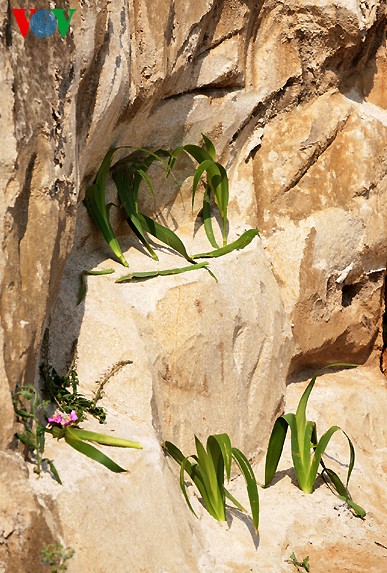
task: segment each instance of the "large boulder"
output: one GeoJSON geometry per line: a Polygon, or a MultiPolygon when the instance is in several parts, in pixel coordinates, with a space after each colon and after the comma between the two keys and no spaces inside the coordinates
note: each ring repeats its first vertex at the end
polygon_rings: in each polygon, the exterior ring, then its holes
{"type": "Polygon", "coordinates": [[[327,92],[324,96],[289,113],[285,123],[279,118],[269,123],[264,130],[261,147],[254,160],[254,174],[256,183],[259,224],[263,231],[267,251],[273,264],[274,271],[282,287],[285,304],[293,324],[296,349],[293,367],[339,360],[365,361],[370,353],[380,330],[384,286],[385,262],[387,258],[385,213],[387,202],[387,112],[361,99],[357,91],[345,95],[327,92]],[[349,158],[355,162],[349,168],[349,158]]]}

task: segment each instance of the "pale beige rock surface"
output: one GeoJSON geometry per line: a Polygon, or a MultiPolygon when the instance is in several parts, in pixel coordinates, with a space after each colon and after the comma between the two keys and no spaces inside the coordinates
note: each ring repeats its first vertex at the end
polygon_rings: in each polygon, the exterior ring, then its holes
{"type": "MultiPolygon", "coordinates": [[[[23,568],[27,573],[39,571],[37,527],[46,540],[62,539],[62,521],[68,545],[72,545],[76,527],[70,520],[71,510],[81,518],[87,544],[97,535],[104,540],[105,557],[94,558],[78,540],[75,568],[77,572],[101,565],[105,571],[109,557],[121,552],[112,550],[107,531],[114,531],[123,543],[125,531],[111,515],[107,530],[102,521],[114,500],[95,510],[95,519],[87,521],[83,509],[88,488],[89,462],[82,462],[73,487],[83,493],[73,499],[70,480],[51,505],[51,484],[41,510],[27,484],[18,455],[12,453],[14,428],[11,394],[17,383],[36,382],[39,354],[44,328],[51,322],[54,342],[53,358],[63,368],[74,335],[81,332],[80,376],[89,392],[96,377],[118,359],[137,358],[111,380],[110,408],[117,428],[148,441],[151,460],[139,464],[134,498],[127,478],[92,484],[96,493],[100,484],[116,500],[127,494],[126,513],[136,506],[148,465],[155,463],[161,495],[148,498],[161,509],[172,498],[162,531],[153,521],[136,527],[134,534],[147,536],[147,543],[130,556],[126,548],[115,570],[139,570],[149,551],[148,570],[154,571],[158,552],[170,538],[176,543],[164,556],[159,571],[206,570],[238,570],[231,542],[238,520],[215,549],[209,544],[210,532],[197,529],[160,459],[159,442],[164,435],[187,442],[202,411],[222,397],[222,409],[212,409],[215,430],[233,415],[229,431],[251,453],[258,452],[267,436],[270,422],[282,405],[288,362],[295,375],[305,366],[340,359],[363,362],[372,358],[375,369],[380,355],[383,275],[386,264],[386,55],[385,38],[386,8],[383,0],[363,2],[338,0],[277,2],[270,0],[139,1],[133,2],[92,0],[78,3],[69,34],[41,40],[30,33],[24,40],[9,9],[0,12],[0,94],[1,98],[0,129],[0,237],[2,244],[1,340],[0,444],[16,473],[5,472],[2,487],[11,492],[21,483],[18,504],[30,509],[13,522],[14,532],[0,543],[2,568],[23,568]],[[186,276],[148,284],[122,286],[123,301],[103,300],[102,291],[113,277],[92,277],[85,307],[74,311],[78,274],[85,265],[115,266],[80,203],[86,185],[91,182],[108,147],[119,144],[173,147],[188,142],[199,143],[202,131],[214,139],[220,158],[231,174],[230,225],[232,239],[247,226],[259,226],[262,238],[247,250],[214,264],[221,279],[218,286],[201,270],[202,278],[186,276]],[[63,269],[71,251],[77,222],[78,240],[62,284],[63,269]],[[173,324],[184,312],[189,322],[179,320],[176,332],[183,344],[172,341],[173,324]],[[18,561],[21,553],[34,556],[33,562],[18,561]],[[244,298],[241,284],[249,286],[249,300],[244,298]],[[228,350],[222,356],[221,334],[228,350]],[[110,338],[106,347],[92,344],[110,338]],[[123,320],[127,331],[115,326],[123,320]],[[90,330],[80,323],[89,320],[90,330]]],[[[171,180],[155,199],[141,198],[146,212],[154,212],[185,235],[192,233],[194,219],[188,203],[193,164],[182,158],[176,172],[181,194],[171,180]]],[[[74,471],[67,449],[52,443],[48,448],[67,477],[74,471]]],[[[277,550],[264,564],[275,572],[284,566],[277,550]]],[[[369,410],[382,396],[370,390],[369,410]]],[[[147,259],[138,253],[130,264],[141,266],[147,259]]],[[[249,545],[251,569],[260,566],[249,545]]],[[[276,539],[275,529],[261,534],[276,539]]],[[[202,418],[202,432],[211,428],[202,418]]],[[[351,548],[361,564],[363,555],[351,548]]],[[[47,476],[35,485],[51,483],[47,476]]],[[[243,531],[239,555],[244,553],[243,531]]],[[[331,542],[322,536],[322,548],[331,542]]],[[[262,523],[269,523],[262,508],[262,523]]]]}
{"type": "MultiPolygon", "coordinates": [[[[118,435],[130,436],[143,442],[144,450],[109,451],[116,461],[128,467],[128,474],[116,476],[88,461],[63,443],[49,442],[47,452],[54,458],[64,483],[62,488],[45,475],[39,480],[31,474],[31,483],[41,502],[54,507],[55,520],[62,533],[63,542],[77,551],[69,563],[69,573],[86,570],[91,566],[98,573],[113,569],[118,573],[179,571],[222,572],[268,571],[290,573],[294,567],[286,562],[293,550],[300,560],[309,555],[311,570],[321,573],[379,572],[384,570],[387,554],[385,546],[386,494],[383,482],[386,469],[386,427],[380,422],[386,418],[386,383],[384,377],[371,369],[358,368],[319,377],[311,396],[307,410],[308,418],[316,421],[319,436],[332,425],[339,424],[350,436],[356,448],[356,461],[350,484],[350,490],[355,501],[364,506],[367,511],[366,521],[355,518],[342,501],[336,498],[319,479],[312,495],[302,493],[297,487],[290,454],[290,439],[286,441],[283,455],[273,484],[266,490],[260,489],[260,535],[255,537],[250,517],[230,508],[227,514],[227,524],[218,524],[203,509],[192,486],[188,488],[194,508],[200,517],[199,521],[191,514],[178,487],[178,469],[175,463],[164,458],[159,443],[150,425],[136,415],[124,416],[128,408],[114,397],[117,390],[121,391],[127,372],[123,372],[110,382],[103,402],[109,411],[108,431],[118,435]],[[80,501],[87,499],[87,507],[80,501]]],[[[328,446],[326,463],[344,479],[348,461],[348,444],[338,433],[328,446]]],[[[287,389],[285,410],[294,412],[306,383],[292,383],[287,389]]],[[[231,481],[230,491],[243,503],[247,503],[242,477],[231,481]]],[[[255,468],[258,481],[263,481],[264,467],[262,461],[255,468]]],[[[138,402],[133,399],[133,412],[137,412],[138,402]]]]}
{"type": "MultiPolygon", "coordinates": [[[[227,431],[249,454],[255,456],[269,434],[274,415],[282,399],[292,348],[290,324],[281,321],[284,314],[280,293],[259,240],[255,239],[251,245],[242,250],[212,261],[209,266],[219,280],[218,284],[205,270],[129,284],[114,284],[114,280],[128,272],[113,262],[115,274],[104,277],[92,277],[88,279],[90,287],[85,303],[74,310],[79,284],[79,269],[94,266],[96,252],[84,257],[75,250],[70,259],[51,323],[50,336],[54,363],[62,368],[69,359],[74,340],[78,339],[78,372],[86,388],[93,390],[98,379],[120,360],[132,360],[134,364],[125,368],[125,391],[118,386],[111,399],[130,404],[141,399],[137,415],[146,418],[156,429],[161,439],[172,439],[185,448],[196,432],[203,439],[208,433],[227,431]]],[[[184,266],[184,259],[164,252],[158,264],[135,249],[130,249],[127,256],[132,271],[184,266]]],[[[202,252],[208,248],[208,242],[198,235],[193,243],[187,236],[185,242],[191,252],[202,252]]]]}

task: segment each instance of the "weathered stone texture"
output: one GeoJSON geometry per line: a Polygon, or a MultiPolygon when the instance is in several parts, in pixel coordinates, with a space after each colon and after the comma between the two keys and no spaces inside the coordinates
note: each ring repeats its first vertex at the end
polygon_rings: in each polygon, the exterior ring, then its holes
{"type": "MultiPolygon", "coordinates": [[[[112,381],[109,407],[116,416],[132,417],[127,430],[148,438],[158,453],[152,463],[159,464],[158,441],[170,437],[188,446],[193,431],[201,435],[226,429],[254,458],[265,443],[271,422],[283,402],[287,374],[335,360],[362,361],[379,358],[384,274],[386,265],[387,132],[385,2],[348,0],[199,0],[190,3],[183,0],[80,0],[66,39],[56,33],[45,40],[20,34],[10,4],[0,14],[0,138],[0,238],[4,255],[1,260],[0,397],[0,450],[12,446],[14,422],[11,394],[17,384],[36,381],[39,351],[45,326],[51,324],[54,360],[64,368],[73,339],[79,336],[79,372],[87,393],[93,389],[93,381],[114,362],[128,357],[135,362],[112,381]],[[230,238],[248,226],[258,226],[262,235],[249,249],[213,263],[220,280],[218,286],[203,270],[196,275],[125,286],[112,285],[109,276],[91,285],[85,305],[74,310],[79,271],[107,260],[109,252],[94,229],[80,200],[111,144],[173,148],[184,143],[200,141],[201,132],[211,137],[230,175],[230,238]],[[71,249],[72,257],[61,280],[71,249]]],[[[67,506],[72,485],[58,500],[58,522],[40,512],[20,468],[13,482],[7,469],[3,485],[10,490],[21,482],[20,504],[29,508],[0,547],[3,564],[9,557],[6,546],[15,548],[9,571],[20,569],[18,553],[32,551],[37,564],[36,540],[31,533],[34,512],[47,540],[64,528],[68,545],[75,532],[69,518],[72,510],[81,512],[88,489],[86,462],[75,481],[78,493],[67,506]],[[42,521],[50,519],[51,534],[42,521]]],[[[202,557],[196,562],[187,545],[194,521],[180,534],[171,512],[162,535],[148,535],[157,541],[147,559],[138,525],[130,525],[131,553],[118,554],[115,571],[140,563],[137,571],[157,571],[157,547],[171,538],[180,545],[164,562],[168,572],[181,571],[185,559],[191,571],[225,570],[195,529],[196,546],[202,557]]],[[[181,189],[153,173],[160,191],[155,200],[143,195],[142,206],[177,228],[190,243],[195,218],[190,209],[191,161],[184,157],[177,166],[176,175],[181,189]]],[[[97,532],[103,537],[102,510],[95,510],[95,524],[81,529],[74,571],[107,569],[97,555],[92,563],[82,552],[82,530],[86,546],[97,532]]],[[[148,463],[136,476],[139,501],[129,496],[126,511],[147,497],[158,503],[157,494],[141,487],[148,463]]],[[[129,255],[131,268],[148,268],[148,258],[131,248],[129,255]]],[[[163,499],[167,499],[171,476],[162,469],[163,499]]],[[[111,494],[115,504],[126,491],[121,483],[111,494]]],[[[107,493],[112,486],[102,472],[98,485],[107,493]]],[[[7,464],[22,466],[17,456],[7,452],[7,464]]],[[[176,266],[176,258],[164,252],[164,261],[176,266]]],[[[47,2],[36,0],[35,8],[47,8],[47,2]]],[[[145,521],[142,528],[149,533],[154,525],[145,521]]],[[[181,501],[176,487],[171,504],[181,501]]],[[[126,249],[133,245],[131,239],[122,241],[126,249]]],[[[65,468],[66,454],[58,455],[65,468]]],[[[194,245],[203,245],[199,234],[194,245]]]]}
{"type": "Polygon", "coordinates": [[[43,546],[53,542],[54,538],[46,522],[45,510],[38,502],[36,496],[31,489],[28,479],[28,472],[21,457],[10,453],[0,452],[0,512],[1,516],[0,533],[0,572],[5,573],[18,573],[22,572],[31,573],[41,571],[40,562],[40,551],[43,546]]]}

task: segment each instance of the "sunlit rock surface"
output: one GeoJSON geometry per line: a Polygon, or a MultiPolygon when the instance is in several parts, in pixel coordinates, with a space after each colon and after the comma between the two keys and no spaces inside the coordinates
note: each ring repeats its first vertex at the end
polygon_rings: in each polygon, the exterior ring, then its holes
{"type": "MultiPolygon", "coordinates": [[[[0,568],[9,573],[41,571],[37,547],[56,538],[77,549],[68,571],[106,571],[108,560],[115,571],[246,571],[241,540],[239,557],[228,557],[237,519],[217,547],[216,522],[203,530],[189,514],[160,450],[160,440],[171,438],[188,448],[194,431],[203,437],[208,432],[228,430],[234,442],[256,459],[264,448],[272,420],[282,408],[287,377],[332,361],[368,362],[374,370],[367,385],[369,416],[385,390],[375,386],[382,346],[381,328],[386,251],[386,10],[384,1],[329,0],[319,1],[230,0],[107,2],[93,0],[77,4],[68,35],[39,39],[30,31],[24,40],[9,6],[0,13],[0,94],[1,98],[0,129],[0,235],[3,246],[1,308],[0,446],[16,477],[4,469],[0,513],[10,517],[9,497],[26,510],[8,519],[0,535],[0,568]],[[81,200],[107,150],[112,144],[172,148],[185,143],[199,143],[202,131],[213,140],[230,177],[230,239],[249,227],[259,227],[261,236],[246,249],[212,263],[218,285],[205,271],[129,285],[113,285],[114,277],[91,277],[85,304],[75,308],[80,271],[89,267],[119,268],[89,220],[81,200]],[[20,454],[15,454],[14,419],[11,395],[18,383],[36,383],[42,335],[48,325],[52,333],[52,359],[62,372],[69,360],[72,340],[79,338],[79,372],[85,394],[92,391],[95,380],[117,360],[133,360],[109,382],[105,399],[113,428],[143,439],[145,451],[122,457],[139,473],[116,477],[69,452],[64,444],[48,443],[48,451],[57,461],[66,482],[63,489],[31,473],[32,494],[20,454]],[[107,512],[126,496],[119,519],[107,512]],[[103,490],[105,507],[93,503],[103,490]],[[157,517],[142,511],[155,506],[157,517]],[[95,489],[90,503],[90,475],[95,489]],[[149,466],[154,472],[146,487],[149,466]],[[19,554],[34,556],[20,562],[19,554]]],[[[191,214],[192,162],[182,158],[176,166],[177,184],[152,171],[160,191],[155,200],[143,193],[141,206],[178,230],[194,250],[204,247],[200,234],[191,242],[200,198],[191,214]]],[[[283,563],[293,549],[306,550],[307,524],[298,534],[298,544],[284,536],[284,550],[264,551],[271,506],[281,507],[268,491],[267,506],[262,512],[262,542],[256,551],[248,535],[248,566],[253,570],[287,571],[293,566],[283,563]]],[[[380,571],[379,544],[364,566],[361,549],[344,547],[368,570],[380,571]]],[[[131,247],[129,263],[134,270],[147,269],[150,259],[131,247]]],[[[316,535],[322,532],[324,512],[316,500],[316,535]]],[[[160,264],[177,265],[181,260],[164,251],[160,264]]],[[[328,563],[337,558],[337,541],[332,537],[328,563]]],[[[357,571],[355,561],[343,562],[341,571],[357,571]]],[[[132,238],[122,239],[125,250],[134,245],[132,238]]],[[[363,446],[372,460],[374,445],[363,446]]],[[[299,494],[293,487],[287,489],[290,499],[299,494]]],[[[297,504],[289,510],[298,523],[297,504]]],[[[373,459],[363,473],[373,473],[373,459]]],[[[328,540],[321,536],[321,547],[328,547],[328,540]]]]}

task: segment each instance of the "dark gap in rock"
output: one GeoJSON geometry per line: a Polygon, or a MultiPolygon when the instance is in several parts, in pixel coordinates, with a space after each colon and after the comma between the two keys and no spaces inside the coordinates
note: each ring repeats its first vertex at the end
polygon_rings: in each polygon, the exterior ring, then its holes
{"type": "Polygon", "coordinates": [[[342,291],[342,305],[343,307],[347,307],[351,305],[354,298],[358,295],[361,290],[363,285],[360,283],[354,283],[356,284],[352,284],[343,286],[342,291]]]}
{"type": "Polygon", "coordinates": [[[380,367],[382,372],[387,376],[387,273],[384,282],[384,291],[383,295],[384,311],[382,319],[382,351],[380,361],[380,367]]]}

